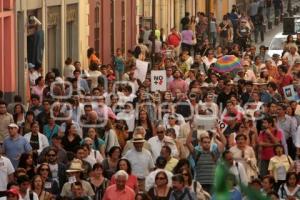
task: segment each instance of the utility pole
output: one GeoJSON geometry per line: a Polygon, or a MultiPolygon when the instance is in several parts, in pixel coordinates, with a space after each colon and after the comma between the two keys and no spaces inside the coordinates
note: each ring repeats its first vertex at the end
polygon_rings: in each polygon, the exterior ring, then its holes
{"type": "Polygon", "coordinates": [[[206,0],[206,13],[208,21],[207,32],[208,39],[210,42],[210,24],[211,20],[210,11],[210,0],[206,0]]]}
{"type": "Polygon", "coordinates": [[[156,19],[155,21],[156,15],[156,0],[152,0],[152,31],[151,35],[153,36],[151,36],[152,42],[151,59],[151,67],[152,69],[155,63],[155,33],[156,19]]]}

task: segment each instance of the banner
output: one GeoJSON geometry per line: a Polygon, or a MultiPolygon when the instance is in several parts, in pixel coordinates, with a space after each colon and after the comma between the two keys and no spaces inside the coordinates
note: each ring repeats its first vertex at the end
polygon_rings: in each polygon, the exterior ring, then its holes
{"type": "Polygon", "coordinates": [[[167,87],[167,82],[166,71],[164,70],[155,70],[151,71],[151,91],[166,91],[167,87]]]}
{"type": "Polygon", "coordinates": [[[134,77],[138,79],[142,82],[146,81],[145,80],[148,68],[148,62],[142,61],[138,59],[136,61],[136,67],[137,69],[135,71],[134,77]]]}
{"type": "Polygon", "coordinates": [[[298,96],[296,92],[295,93],[294,85],[289,85],[284,87],[283,86],[283,90],[285,98],[290,101],[293,101],[298,99],[298,96]]]}

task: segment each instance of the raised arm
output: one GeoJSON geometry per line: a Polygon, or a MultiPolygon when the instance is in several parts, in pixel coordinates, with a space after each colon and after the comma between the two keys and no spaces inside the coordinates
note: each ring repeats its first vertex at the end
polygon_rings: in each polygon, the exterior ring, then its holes
{"type": "Polygon", "coordinates": [[[190,153],[194,153],[194,146],[192,144],[192,138],[193,130],[194,130],[191,126],[190,132],[186,140],[186,145],[190,152],[190,153]]]}

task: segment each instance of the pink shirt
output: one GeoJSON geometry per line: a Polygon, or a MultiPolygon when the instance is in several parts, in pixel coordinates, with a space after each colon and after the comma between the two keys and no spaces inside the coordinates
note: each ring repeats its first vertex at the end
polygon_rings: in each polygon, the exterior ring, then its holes
{"type": "MultiPolygon", "coordinates": [[[[261,159],[264,160],[270,160],[274,155],[274,151],[272,146],[270,147],[262,147],[261,154],[261,159]]],[[[262,131],[259,135],[258,140],[261,142],[271,143],[271,139],[269,137],[267,133],[263,132],[262,131]]],[[[272,132],[274,133],[273,134],[278,140],[280,143],[282,140],[282,133],[280,131],[276,130],[272,132]]]]}
{"type": "Polygon", "coordinates": [[[121,190],[117,190],[116,185],[116,184],[109,186],[106,190],[104,195],[103,200],[118,200],[116,199],[123,200],[134,200],[135,196],[135,192],[130,188],[131,187],[125,186],[125,189],[120,191],[121,190]]]}
{"type": "Polygon", "coordinates": [[[174,80],[170,82],[168,88],[172,93],[175,96],[176,89],[177,91],[178,89],[183,93],[187,93],[188,89],[188,86],[186,82],[182,79],[174,79],[174,80]]]}
{"type": "MultiPolygon", "coordinates": [[[[127,186],[134,190],[138,187],[137,184],[138,184],[137,177],[133,175],[129,175],[128,178],[127,182],[126,183],[127,186]]],[[[110,182],[110,185],[112,185],[116,183],[115,178],[113,175],[110,182]]]]}

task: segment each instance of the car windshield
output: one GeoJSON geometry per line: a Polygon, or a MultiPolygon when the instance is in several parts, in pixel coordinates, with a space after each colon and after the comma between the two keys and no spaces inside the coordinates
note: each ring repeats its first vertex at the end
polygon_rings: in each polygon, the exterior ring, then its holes
{"type": "Polygon", "coordinates": [[[269,50],[283,50],[283,43],[284,43],[286,39],[284,38],[274,38],[271,43],[269,47],[269,50]]]}

